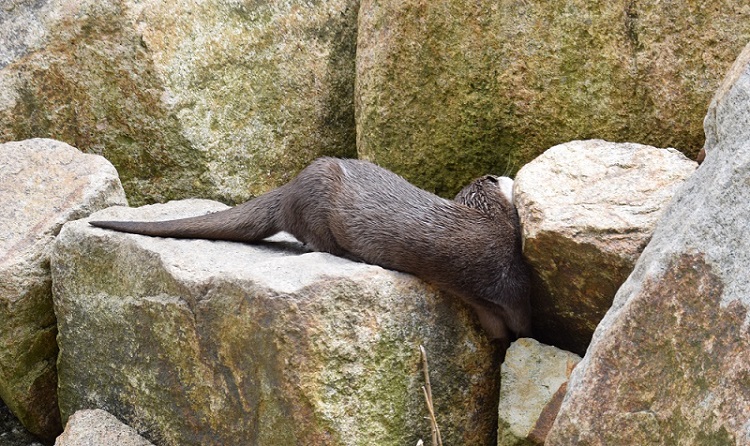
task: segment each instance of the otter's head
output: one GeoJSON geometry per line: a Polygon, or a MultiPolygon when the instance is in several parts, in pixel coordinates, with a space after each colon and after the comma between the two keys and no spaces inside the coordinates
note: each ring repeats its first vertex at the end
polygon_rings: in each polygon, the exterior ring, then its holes
{"type": "Polygon", "coordinates": [[[513,185],[513,179],[506,177],[500,177],[492,175],[486,175],[475,180],[460,191],[454,199],[455,201],[484,212],[495,213],[499,208],[506,212],[510,207],[514,210],[512,189],[513,185]]]}

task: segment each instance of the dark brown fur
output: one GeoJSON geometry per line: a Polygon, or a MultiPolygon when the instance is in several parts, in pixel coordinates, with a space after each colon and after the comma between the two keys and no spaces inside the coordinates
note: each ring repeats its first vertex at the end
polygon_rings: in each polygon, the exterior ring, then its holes
{"type": "Polygon", "coordinates": [[[477,179],[458,194],[455,201],[446,200],[412,185],[396,174],[364,161],[322,158],[315,161],[286,185],[228,210],[202,216],[159,222],[131,222],[91,221],[94,226],[126,232],[155,236],[256,242],[281,231],[287,231],[315,250],[355,259],[412,274],[452,294],[459,296],[473,308],[490,337],[507,343],[512,337],[530,335],[529,281],[527,268],[522,259],[519,222],[515,208],[501,191],[496,177],[488,176],[477,179]]]}

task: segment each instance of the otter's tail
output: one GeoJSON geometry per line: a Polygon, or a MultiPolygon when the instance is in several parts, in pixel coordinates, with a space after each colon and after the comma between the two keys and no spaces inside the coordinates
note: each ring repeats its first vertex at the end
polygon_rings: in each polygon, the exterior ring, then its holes
{"type": "Polygon", "coordinates": [[[245,203],[229,209],[205,215],[172,220],[148,222],[142,221],[89,221],[90,225],[101,228],[142,235],[179,238],[191,238],[248,242],[254,242],[259,241],[280,231],[276,223],[279,204],[277,191],[272,191],[245,203]]]}

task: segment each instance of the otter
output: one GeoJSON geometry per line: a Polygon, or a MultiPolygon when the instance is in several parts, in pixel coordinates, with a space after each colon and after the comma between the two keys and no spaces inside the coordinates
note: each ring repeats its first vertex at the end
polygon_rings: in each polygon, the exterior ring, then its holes
{"type": "Polygon", "coordinates": [[[284,230],[315,250],[412,274],[463,300],[474,309],[489,338],[507,346],[514,338],[531,335],[530,285],[529,273],[521,253],[521,238],[519,218],[512,202],[512,182],[509,178],[486,175],[477,179],[460,191],[453,201],[441,198],[415,186],[396,174],[366,161],[329,158],[320,158],[301,171],[292,181],[276,189],[229,209],[201,216],[154,222],[108,221],[90,221],[91,225],[101,228],[151,236],[257,242],[284,230]]]}

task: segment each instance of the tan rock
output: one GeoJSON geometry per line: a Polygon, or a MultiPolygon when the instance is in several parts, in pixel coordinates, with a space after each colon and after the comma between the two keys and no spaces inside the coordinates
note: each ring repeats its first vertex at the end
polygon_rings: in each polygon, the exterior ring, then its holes
{"type": "Polygon", "coordinates": [[[567,389],[567,383],[571,373],[581,359],[578,355],[549,346],[544,345],[532,339],[522,338],[513,343],[508,350],[502,367],[499,409],[498,438],[498,446],[512,446],[543,445],[550,428],[555,419],[567,389]]]}
{"type": "MultiPolygon", "coordinates": [[[[59,331],[59,397],[63,418],[84,407],[104,407],[138,431],[147,430],[160,445],[292,444],[343,445],[365,441],[380,445],[416,444],[419,438],[430,438],[419,345],[424,344],[430,360],[432,389],[439,425],[446,444],[488,445],[494,443],[497,414],[497,355],[468,308],[411,276],[317,252],[309,252],[288,236],[258,245],[200,240],[179,240],[130,235],[93,228],[83,220],[66,224],[58,239],[53,264],[59,331]]],[[[96,219],[164,219],[213,211],[226,207],[215,202],[189,200],[139,208],[111,208],[94,215],[96,219]]]]}
{"type": "Polygon", "coordinates": [[[66,425],[64,433],[56,439],[55,446],[154,446],[150,442],[139,435],[136,431],[120,422],[117,418],[105,411],[97,409],[95,410],[84,410],[78,411],[70,417],[66,425]]]}
{"type": "Polygon", "coordinates": [[[56,396],[57,377],[55,364],[57,355],[55,315],[53,311],[49,264],[53,241],[65,222],[84,217],[96,210],[117,204],[127,204],[115,168],[102,157],[83,154],[73,147],[57,141],[37,139],[0,144],[0,229],[0,356],[0,397],[30,432],[50,441],[62,430],[56,396]]]}
{"type": "Polygon", "coordinates": [[[660,149],[644,145],[591,140],[572,142],[553,147],[519,171],[514,186],[514,197],[523,228],[524,254],[535,272],[535,287],[533,299],[535,335],[545,342],[583,354],[597,325],[611,305],[614,294],[630,273],[640,253],[648,242],[663,209],[686,179],[695,171],[697,164],[673,149],[660,149]]]}
{"type": "Polygon", "coordinates": [[[748,314],[750,309],[750,236],[747,229],[750,218],[750,126],[738,125],[750,115],[750,47],[746,47],[712,105],[713,115],[708,118],[718,136],[709,138],[706,160],[679,191],[661,219],[650,242],[640,257],[632,274],[616,295],[613,306],[597,329],[587,354],[572,375],[567,396],[547,441],[548,446],[565,446],[578,443],[613,446],[643,444],[750,445],[750,386],[750,338],[748,314]]]}
{"type": "Polygon", "coordinates": [[[52,135],[85,151],[104,155],[117,167],[133,204],[194,196],[219,198],[228,202],[239,202],[286,182],[318,155],[356,155],[353,95],[357,13],[357,1],[351,0],[249,2],[174,0],[51,0],[43,2],[4,0],[0,28],[0,141],[52,135]]]}

